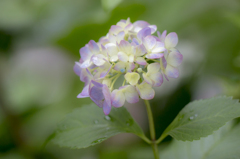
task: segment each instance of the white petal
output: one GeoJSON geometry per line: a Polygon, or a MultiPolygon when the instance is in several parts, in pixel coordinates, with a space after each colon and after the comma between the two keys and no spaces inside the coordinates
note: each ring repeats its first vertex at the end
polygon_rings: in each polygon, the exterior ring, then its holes
{"type": "Polygon", "coordinates": [[[135,72],[130,72],[132,73],[129,72],[127,73],[126,73],[124,77],[125,77],[126,81],[130,83],[132,85],[136,85],[138,82],[140,78],[140,75],[139,74],[135,72]]]}
{"type": "Polygon", "coordinates": [[[176,50],[174,51],[169,53],[168,57],[167,58],[167,63],[171,64],[171,65],[176,67],[180,65],[183,59],[183,55],[179,52],[176,50]]]}
{"type": "Polygon", "coordinates": [[[150,74],[158,72],[160,69],[160,64],[158,63],[152,63],[147,66],[148,74],[150,74]]]}
{"type": "Polygon", "coordinates": [[[103,56],[105,55],[99,54],[97,55],[92,56],[91,61],[92,59],[92,61],[95,65],[99,66],[103,65],[106,61],[103,59],[107,57],[103,56]]]}
{"type": "Polygon", "coordinates": [[[164,43],[160,42],[156,42],[156,44],[152,50],[152,52],[162,52],[166,50],[164,46],[164,43]]]}
{"type": "Polygon", "coordinates": [[[120,61],[127,62],[128,60],[128,55],[123,52],[118,52],[118,57],[120,61]]]}
{"type": "Polygon", "coordinates": [[[134,63],[134,55],[130,55],[128,58],[128,61],[132,63],[133,61],[134,63]]]}
{"type": "Polygon", "coordinates": [[[136,89],[136,87],[130,85],[128,86],[127,87],[124,91],[125,97],[127,101],[127,102],[132,103],[137,103],[139,101],[139,97],[138,93],[136,89]]]}
{"type": "Polygon", "coordinates": [[[179,73],[178,69],[168,64],[165,71],[167,76],[171,78],[178,78],[179,74],[179,73]]]}
{"type": "Polygon", "coordinates": [[[148,49],[146,50],[152,50],[156,43],[156,39],[152,36],[150,35],[146,37],[145,37],[143,42],[144,46],[148,49]]]}
{"type": "Polygon", "coordinates": [[[165,39],[165,45],[167,49],[169,49],[173,48],[177,45],[178,41],[178,37],[176,33],[174,32],[172,32],[168,34],[165,39]]]}
{"type": "Polygon", "coordinates": [[[114,90],[111,95],[112,101],[112,105],[115,107],[120,107],[124,105],[125,101],[125,97],[122,91],[123,90],[114,90]]]}
{"type": "Polygon", "coordinates": [[[152,86],[145,82],[141,83],[141,84],[136,86],[137,90],[139,94],[142,99],[149,100],[153,98],[155,94],[155,92],[152,87],[152,86]]]}

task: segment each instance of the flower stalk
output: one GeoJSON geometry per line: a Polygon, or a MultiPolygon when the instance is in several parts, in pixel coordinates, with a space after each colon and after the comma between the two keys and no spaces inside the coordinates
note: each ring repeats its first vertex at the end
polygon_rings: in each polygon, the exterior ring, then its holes
{"type": "Polygon", "coordinates": [[[155,159],[159,159],[158,147],[157,146],[156,137],[154,123],[153,117],[149,101],[148,100],[144,100],[145,105],[147,110],[148,118],[149,123],[150,135],[152,142],[151,144],[155,158],[155,159]]]}

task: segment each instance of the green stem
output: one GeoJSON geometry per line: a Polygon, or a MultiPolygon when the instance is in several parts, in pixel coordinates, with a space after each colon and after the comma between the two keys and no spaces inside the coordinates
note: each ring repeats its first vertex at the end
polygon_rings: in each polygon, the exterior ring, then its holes
{"type": "Polygon", "coordinates": [[[154,125],[153,117],[149,101],[148,100],[144,100],[146,107],[148,116],[149,124],[150,131],[150,135],[152,142],[151,144],[155,158],[155,159],[159,159],[158,146],[157,148],[156,137],[154,125]]]}
{"type": "Polygon", "coordinates": [[[142,136],[138,136],[146,142],[146,143],[151,144],[153,144],[151,143],[153,142],[144,135],[140,135],[142,136]]]}
{"type": "Polygon", "coordinates": [[[168,136],[164,134],[165,135],[163,135],[155,142],[158,144],[164,139],[168,136]]]}

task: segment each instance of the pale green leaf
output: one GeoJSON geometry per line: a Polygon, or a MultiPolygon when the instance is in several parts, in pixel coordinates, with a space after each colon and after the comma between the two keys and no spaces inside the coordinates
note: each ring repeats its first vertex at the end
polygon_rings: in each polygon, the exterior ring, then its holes
{"type": "Polygon", "coordinates": [[[209,136],[196,141],[188,142],[190,141],[183,141],[173,140],[171,144],[163,149],[160,153],[161,159],[239,159],[240,157],[239,144],[240,146],[240,125],[235,126],[234,127],[232,123],[228,123],[223,127],[221,128],[213,134],[209,136]]]}
{"type": "Polygon", "coordinates": [[[80,148],[85,148],[99,143],[105,140],[110,137],[120,133],[132,133],[137,135],[140,137],[145,137],[141,129],[128,112],[125,107],[117,108],[112,108],[111,113],[107,116],[105,116],[101,108],[93,104],[87,106],[83,106],[75,110],[71,113],[67,115],[65,119],[60,123],[56,132],[52,140],[55,143],[63,147],[80,148]]]}
{"type": "Polygon", "coordinates": [[[201,137],[205,137],[211,134],[222,126],[227,122],[235,118],[240,116],[240,105],[238,101],[228,97],[217,97],[208,99],[196,101],[190,103],[183,108],[174,120],[167,128],[163,133],[162,138],[168,135],[170,135],[174,138],[178,140],[184,140],[182,141],[189,140],[187,141],[197,140],[201,138],[201,137]]]}

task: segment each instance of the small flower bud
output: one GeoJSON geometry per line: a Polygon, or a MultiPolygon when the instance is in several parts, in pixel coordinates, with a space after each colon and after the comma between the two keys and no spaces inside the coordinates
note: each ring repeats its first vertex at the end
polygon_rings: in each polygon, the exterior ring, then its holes
{"type": "Polygon", "coordinates": [[[140,74],[142,72],[142,68],[138,68],[137,70],[140,74]]]}

